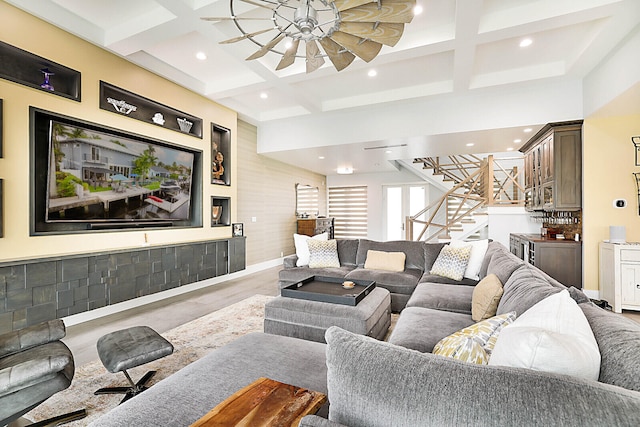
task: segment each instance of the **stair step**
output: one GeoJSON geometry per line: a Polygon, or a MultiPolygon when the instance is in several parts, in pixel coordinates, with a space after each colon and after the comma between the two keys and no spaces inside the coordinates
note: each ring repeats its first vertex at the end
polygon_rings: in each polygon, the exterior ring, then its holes
{"type": "Polygon", "coordinates": [[[459,222],[463,223],[470,224],[475,224],[476,222],[475,220],[471,219],[464,219],[459,222]]]}

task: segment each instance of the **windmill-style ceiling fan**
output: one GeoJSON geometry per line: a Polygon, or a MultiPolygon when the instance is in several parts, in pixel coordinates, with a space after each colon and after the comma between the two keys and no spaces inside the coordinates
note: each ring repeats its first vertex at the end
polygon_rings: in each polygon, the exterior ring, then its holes
{"type": "Polygon", "coordinates": [[[404,24],[412,21],[416,0],[311,0],[230,0],[231,17],[205,17],[200,19],[208,21],[231,20],[243,35],[219,43],[233,43],[248,39],[261,48],[246,59],[251,60],[262,57],[270,51],[283,56],[275,70],[281,70],[293,64],[296,58],[305,58],[307,74],[324,65],[327,56],[339,72],[352,63],[356,55],[368,63],[377,56],[383,45],[394,46],[402,36],[404,24]],[[234,3],[242,2],[259,7],[265,16],[235,16],[234,3]],[[252,31],[245,30],[239,21],[264,21],[272,21],[273,26],[252,31]],[[305,41],[305,54],[298,54],[299,41],[305,41]],[[271,32],[278,32],[269,39],[261,40],[271,32]]]}

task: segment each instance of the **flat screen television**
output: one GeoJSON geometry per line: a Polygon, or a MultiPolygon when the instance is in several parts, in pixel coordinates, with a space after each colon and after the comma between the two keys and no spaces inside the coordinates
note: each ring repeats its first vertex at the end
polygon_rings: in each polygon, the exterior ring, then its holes
{"type": "Polygon", "coordinates": [[[201,205],[201,183],[201,151],[62,116],[32,108],[32,154],[35,218],[35,231],[53,231],[122,228],[181,226],[201,225],[201,218],[197,218],[197,207],[201,205]]]}

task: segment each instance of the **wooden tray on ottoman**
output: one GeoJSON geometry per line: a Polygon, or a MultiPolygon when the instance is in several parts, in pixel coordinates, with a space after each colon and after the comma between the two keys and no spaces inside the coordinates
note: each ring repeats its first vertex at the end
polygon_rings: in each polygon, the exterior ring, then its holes
{"type": "Polygon", "coordinates": [[[350,280],[355,284],[355,288],[347,289],[343,288],[342,284],[346,279],[321,276],[311,276],[307,278],[282,288],[281,291],[281,296],[293,298],[355,306],[371,292],[376,286],[374,281],[360,280],[350,280]]]}

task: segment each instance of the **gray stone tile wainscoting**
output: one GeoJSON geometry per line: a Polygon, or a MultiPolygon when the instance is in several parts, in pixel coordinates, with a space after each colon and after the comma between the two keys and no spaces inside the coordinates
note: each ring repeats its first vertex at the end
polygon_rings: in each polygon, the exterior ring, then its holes
{"type": "MultiPolygon", "coordinates": [[[[226,274],[230,272],[229,248],[234,257],[244,257],[244,239],[233,238],[137,248],[6,262],[0,262],[0,333],[18,329],[47,320],[72,315],[226,274]]],[[[244,268],[244,262],[233,259],[231,272],[244,268]]]]}

